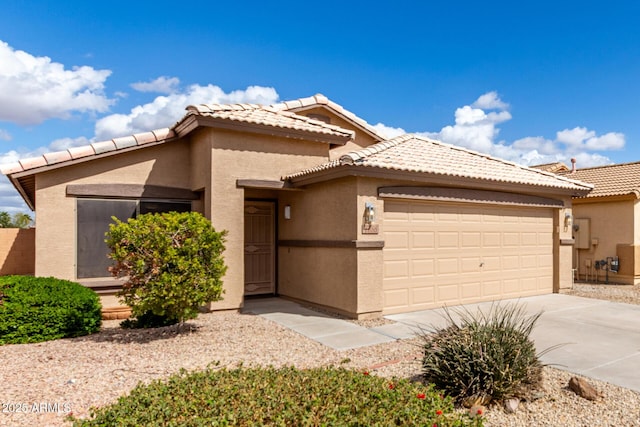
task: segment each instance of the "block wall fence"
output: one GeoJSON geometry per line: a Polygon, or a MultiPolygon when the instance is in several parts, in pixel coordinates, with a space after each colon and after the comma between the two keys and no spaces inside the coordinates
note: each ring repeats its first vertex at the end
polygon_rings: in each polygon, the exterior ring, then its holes
{"type": "Polygon", "coordinates": [[[34,275],[35,271],[35,228],[26,229],[10,228],[0,228],[0,275],[34,275]]]}

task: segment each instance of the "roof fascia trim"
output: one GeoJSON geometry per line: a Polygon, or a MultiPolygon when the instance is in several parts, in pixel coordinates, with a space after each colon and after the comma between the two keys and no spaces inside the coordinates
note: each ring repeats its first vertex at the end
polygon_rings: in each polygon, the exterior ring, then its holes
{"type": "Polygon", "coordinates": [[[489,184],[494,188],[508,192],[548,194],[574,196],[588,193],[591,189],[582,190],[542,186],[538,186],[530,184],[493,181],[470,178],[446,176],[425,172],[416,172],[351,165],[341,165],[289,179],[293,186],[303,186],[347,176],[357,176],[412,181],[446,186],[459,185],[469,188],[486,189],[489,184]]]}
{"type": "Polygon", "coordinates": [[[174,128],[180,136],[184,136],[200,126],[207,127],[266,135],[296,139],[338,145],[344,145],[349,141],[353,139],[354,135],[350,135],[340,136],[322,133],[318,133],[287,128],[280,128],[268,125],[243,122],[229,119],[218,118],[203,116],[190,116],[174,128]]]}
{"type": "Polygon", "coordinates": [[[565,206],[562,200],[536,196],[496,191],[440,187],[405,187],[380,187],[378,190],[378,196],[382,198],[388,198],[412,200],[423,200],[443,202],[457,202],[529,207],[552,208],[561,208],[565,206]]]}

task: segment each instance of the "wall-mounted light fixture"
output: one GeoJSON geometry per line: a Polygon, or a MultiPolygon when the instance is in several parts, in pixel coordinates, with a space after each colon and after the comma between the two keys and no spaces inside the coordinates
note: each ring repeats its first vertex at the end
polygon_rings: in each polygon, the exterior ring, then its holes
{"type": "Polygon", "coordinates": [[[291,207],[290,205],[286,205],[284,208],[284,217],[286,220],[290,220],[291,218],[291,207]]]}
{"type": "Polygon", "coordinates": [[[567,228],[571,227],[573,219],[572,214],[569,212],[565,212],[564,224],[565,228],[567,228]]]}
{"type": "Polygon", "coordinates": [[[373,203],[367,202],[365,205],[365,214],[364,218],[365,224],[372,224],[375,220],[375,209],[373,203]]]}

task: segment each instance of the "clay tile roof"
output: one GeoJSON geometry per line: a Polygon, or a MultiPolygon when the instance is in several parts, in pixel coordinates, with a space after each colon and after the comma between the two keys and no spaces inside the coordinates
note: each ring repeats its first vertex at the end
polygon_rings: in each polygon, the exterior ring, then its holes
{"type": "Polygon", "coordinates": [[[77,147],[72,147],[63,151],[48,153],[38,157],[23,159],[16,163],[3,166],[0,172],[6,175],[37,169],[43,167],[56,165],[88,157],[106,153],[113,152],[151,142],[160,142],[171,138],[176,135],[168,128],[145,133],[104,141],[96,142],[88,145],[77,147]]]}
{"type": "Polygon", "coordinates": [[[618,196],[631,195],[640,198],[640,162],[618,164],[588,168],[579,169],[572,173],[570,171],[562,174],[566,178],[577,179],[594,185],[594,190],[583,197],[592,198],[597,197],[618,196]]]}
{"type": "Polygon", "coordinates": [[[313,119],[282,109],[256,104],[232,104],[228,105],[212,104],[201,104],[187,107],[187,116],[194,115],[238,122],[242,122],[257,125],[270,126],[280,128],[348,138],[353,138],[355,134],[351,131],[313,119]]]}
{"type": "Polygon", "coordinates": [[[523,166],[474,151],[411,134],[406,134],[344,155],[338,160],[285,177],[285,179],[295,179],[337,167],[348,166],[404,171],[508,183],[512,183],[580,191],[586,192],[591,188],[589,184],[559,176],[543,171],[523,166]]]}
{"type": "Polygon", "coordinates": [[[343,117],[346,121],[350,122],[372,136],[379,141],[385,140],[383,136],[379,134],[377,130],[363,119],[357,116],[340,105],[330,100],[325,96],[321,94],[315,94],[317,95],[296,100],[288,101],[272,105],[272,107],[281,110],[289,110],[295,112],[304,111],[319,106],[323,106],[343,117]]]}
{"type": "Polygon", "coordinates": [[[542,170],[548,172],[554,173],[558,173],[570,171],[570,170],[567,166],[567,165],[562,162],[552,162],[554,163],[550,163],[530,166],[532,168],[542,170]]]}

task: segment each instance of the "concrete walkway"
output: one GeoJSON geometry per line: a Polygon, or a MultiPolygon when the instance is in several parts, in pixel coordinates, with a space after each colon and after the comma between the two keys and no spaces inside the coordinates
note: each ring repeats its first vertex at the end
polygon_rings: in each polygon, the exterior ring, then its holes
{"type": "MultiPolygon", "coordinates": [[[[543,363],[565,370],[634,390],[640,392],[640,306],[557,294],[503,301],[499,304],[514,303],[523,304],[528,315],[544,311],[531,335],[539,352],[554,346],[563,345],[541,356],[543,363]]],[[[396,323],[373,328],[365,328],[344,320],[340,320],[305,308],[296,303],[276,298],[246,301],[244,312],[257,314],[281,324],[308,337],[338,350],[343,350],[413,337],[422,330],[428,331],[434,326],[440,326],[445,323],[442,309],[431,310],[384,316],[396,323]]],[[[466,305],[462,309],[475,313],[479,309],[485,312],[491,307],[491,303],[466,305]]],[[[461,308],[451,307],[452,314],[461,308]]]]}

